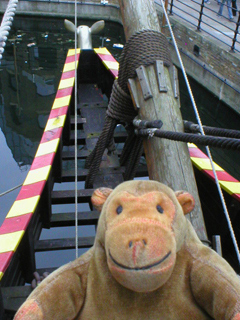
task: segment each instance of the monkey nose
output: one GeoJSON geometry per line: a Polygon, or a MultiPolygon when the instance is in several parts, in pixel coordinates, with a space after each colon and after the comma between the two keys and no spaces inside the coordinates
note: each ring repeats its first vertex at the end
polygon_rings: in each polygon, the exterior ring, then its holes
{"type": "Polygon", "coordinates": [[[140,239],[142,240],[130,240],[129,242],[129,246],[132,258],[134,265],[136,265],[139,258],[140,257],[141,257],[145,250],[144,250],[147,245],[147,243],[145,239],[140,239]]]}
{"type": "Polygon", "coordinates": [[[137,240],[133,241],[135,240],[130,240],[129,243],[129,248],[136,247],[136,246],[143,247],[147,245],[147,243],[145,239],[141,239],[143,240],[137,240]]]}

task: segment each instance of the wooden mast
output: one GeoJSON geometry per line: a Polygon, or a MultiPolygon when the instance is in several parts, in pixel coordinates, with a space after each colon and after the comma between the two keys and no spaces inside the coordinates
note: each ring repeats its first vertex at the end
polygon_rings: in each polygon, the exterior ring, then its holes
{"type": "MultiPolygon", "coordinates": [[[[155,180],[159,181],[169,186],[174,190],[188,190],[194,197],[196,202],[196,206],[194,210],[190,215],[190,219],[200,239],[206,240],[207,238],[203,216],[192,165],[186,143],[175,142],[165,139],[152,138],[148,139],[144,139],[144,147],[149,174],[149,178],[155,180]]],[[[174,87],[178,83],[174,81],[172,73],[174,68],[163,67],[163,74],[167,92],[160,92],[155,65],[144,67],[147,80],[152,94],[152,98],[145,100],[139,79],[137,77],[131,80],[129,88],[133,99],[134,104],[139,106],[139,118],[145,120],[154,120],[159,119],[163,121],[163,130],[178,131],[183,131],[183,123],[180,108],[179,96],[177,99],[174,87]]],[[[126,40],[137,32],[146,29],[161,31],[155,7],[153,0],[119,0],[126,40]]]]}

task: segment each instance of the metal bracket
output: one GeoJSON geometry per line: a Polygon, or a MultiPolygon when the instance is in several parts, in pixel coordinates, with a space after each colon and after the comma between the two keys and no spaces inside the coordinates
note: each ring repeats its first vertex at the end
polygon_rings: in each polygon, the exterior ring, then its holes
{"type": "Polygon", "coordinates": [[[179,84],[178,75],[178,71],[176,67],[177,66],[173,66],[173,88],[174,96],[177,100],[179,97],[179,84]]]}
{"type": "Polygon", "coordinates": [[[129,91],[130,93],[132,98],[133,104],[136,110],[141,108],[140,107],[138,100],[137,91],[137,89],[135,83],[133,79],[128,79],[128,85],[129,91]]]}
{"type": "Polygon", "coordinates": [[[139,129],[142,128],[142,129],[149,128],[153,129],[154,128],[160,129],[162,127],[163,123],[161,120],[151,120],[153,121],[143,120],[139,119],[138,116],[134,118],[133,123],[134,126],[139,129]]]}
{"type": "Polygon", "coordinates": [[[220,235],[213,235],[212,238],[212,245],[214,250],[221,256],[222,256],[222,252],[221,241],[220,235]]]}
{"type": "Polygon", "coordinates": [[[167,89],[165,78],[164,67],[163,61],[157,60],[156,63],[156,69],[158,84],[159,88],[159,92],[165,92],[169,91],[167,89]]]}
{"type": "Polygon", "coordinates": [[[148,80],[146,71],[144,66],[140,66],[140,67],[136,69],[136,72],[139,80],[143,95],[145,101],[153,97],[150,87],[149,81],[148,80]]]}

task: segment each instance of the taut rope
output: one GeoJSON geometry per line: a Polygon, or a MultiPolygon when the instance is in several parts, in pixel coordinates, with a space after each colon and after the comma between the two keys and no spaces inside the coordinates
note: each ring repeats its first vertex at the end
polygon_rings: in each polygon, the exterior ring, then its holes
{"type": "Polygon", "coordinates": [[[74,138],[75,148],[74,146],[75,154],[75,161],[74,159],[75,165],[75,246],[76,258],[78,258],[78,188],[77,184],[78,180],[78,174],[77,153],[77,104],[77,0],[75,0],[75,91],[74,112],[74,119],[75,117],[74,123],[74,127],[75,133],[74,138]]]}

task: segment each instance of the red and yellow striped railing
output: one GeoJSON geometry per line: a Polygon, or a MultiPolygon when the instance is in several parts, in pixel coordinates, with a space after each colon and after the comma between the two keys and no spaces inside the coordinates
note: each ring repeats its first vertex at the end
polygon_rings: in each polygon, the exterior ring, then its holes
{"type": "MultiPolygon", "coordinates": [[[[43,190],[51,170],[54,158],[57,151],[68,110],[75,80],[75,50],[69,50],[67,55],[58,89],[56,95],[44,132],[37,151],[31,167],[20,191],[17,197],[0,228],[0,281],[8,266],[22,238],[39,202],[43,190]]],[[[77,55],[77,65],[79,60],[80,51],[78,48],[77,55]]]]}
{"type": "MultiPolygon", "coordinates": [[[[220,185],[222,188],[224,190],[232,196],[239,201],[240,201],[240,182],[234,178],[229,174],[222,168],[214,162],[214,166],[220,185]]],[[[200,171],[207,175],[207,176],[213,180],[215,180],[214,174],[211,165],[209,158],[199,149],[198,149],[196,145],[189,143],[188,146],[191,159],[193,165],[197,167],[200,171]]]]}
{"type": "Polygon", "coordinates": [[[118,74],[119,64],[111,54],[106,48],[98,48],[93,50],[95,51],[95,52],[99,57],[103,63],[104,65],[110,72],[114,77],[115,78],[119,77],[118,76],[118,74]]]}

